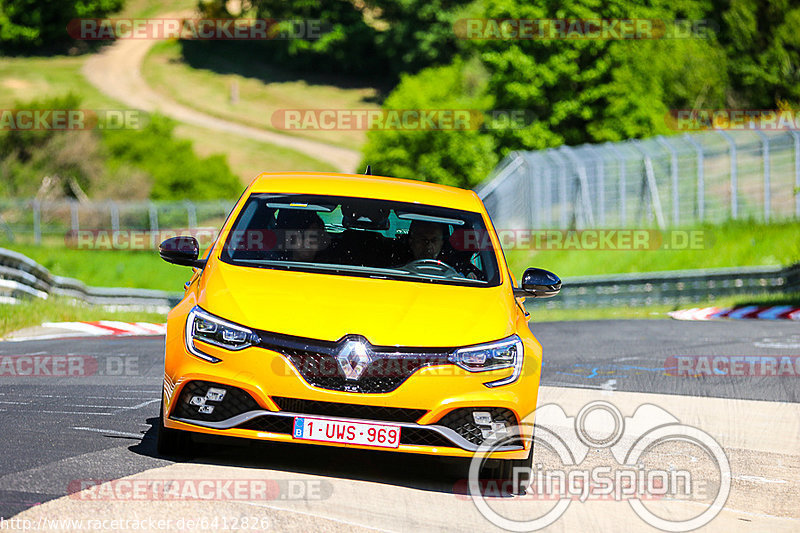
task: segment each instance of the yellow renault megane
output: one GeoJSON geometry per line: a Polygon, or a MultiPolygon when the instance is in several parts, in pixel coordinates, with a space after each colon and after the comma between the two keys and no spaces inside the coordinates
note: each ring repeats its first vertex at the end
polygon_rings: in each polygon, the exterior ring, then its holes
{"type": "MultiPolygon", "coordinates": [[[[197,240],[181,236],[162,242],[159,255],[166,261],[195,268],[182,300],[168,315],[162,412],[158,438],[159,453],[176,456],[186,451],[191,433],[468,458],[486,438],[495,438],[511,426],[530,424],[536,402],[543,350],[530,330],[521,298],[554,296],[562,284],[554,274],[534,268],[525,271],[519,288],[515,288],[495,231],[480,198],[472,191],[414,181],[372,176],[321,173],[263,173],[253,181],[232,210],[213,245],[200,259],[197,240]]],[[[491,457],[492,475],[507,479],[513,467],[531,464],[531,438],[500,447],[491,457]]]]}

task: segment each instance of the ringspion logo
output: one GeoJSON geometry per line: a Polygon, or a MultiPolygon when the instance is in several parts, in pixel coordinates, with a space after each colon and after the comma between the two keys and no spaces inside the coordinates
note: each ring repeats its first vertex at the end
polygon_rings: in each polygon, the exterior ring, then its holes
{"type": "Polygon", "coordinates": [[[504,427],[489,435],[474,454],[469,470],[468,495],[482,516],[495,526],[510,531],[536,531],[556,523],[570,506],[589,501],[627,502],[635,514],[650,526],[666,531],[687,532],[706,525],[718,515],[727,501],[731,487],[731,467],[725,451],[713,437],[699,428],[684,424],[664,409],[652,404],[641,404],[631,416],[624,416],[616,406],[606,401],[595,401],[587,404],[572,418],[557,404],[548,404],[537,408],[533,445],[538,455],[545,451],[555,459],[549,464],[535,464],[532,468],[514,467],[509,489],[515,493],[520,490],[513,514],[505,507],[490,504],[492,496],[509,496],[496,493],[496,488],[479,478],[481,468],[494,451],[529,438],[530,429],[522,426],[504,427]],[[677,505],[688,500],[698,512],[687,518],[679,513],[664,515],[663,506],[677,505]],[[658,514],[644,503],[654,499],[663,503],[658,514]],[[671,457],[665,465],[663,455],[671,457]],[[673,457],[686,457],[681,462],[673,457]]]}

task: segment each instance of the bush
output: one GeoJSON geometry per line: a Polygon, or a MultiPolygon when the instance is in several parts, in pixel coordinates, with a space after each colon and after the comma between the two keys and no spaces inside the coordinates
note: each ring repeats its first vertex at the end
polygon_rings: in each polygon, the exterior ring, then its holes
{"type": "MultiPolygon", "coordinates": [[[[103,198],[177,200],[189,198],[198,200],[237,198],[243,186],[230,169],[224,156],[218,155],[202,158],[195,154],[190,141],[176,139],[173,135],[174,121],[154,114],[142,129],[114,130],[11,130],[0,134],[0,192],[3,196],[34,197],[43,184],[51,190],[43,191],[51,196],[76,196],[76,185],[89,196],[103,198]]],[[[16,109],[80,109],[80,99],[71,94],[63,97],[16,104],[16,109]]]]}
{"type": "MultiPolygon", "coordinates": [[[[362,167],[369,163],[376,174],[427,181],[462,187],[472,187],[485,177],[497,163],[496,145],[491,136],[481,129],[447,131],[441,130],[372,130],[368,132],[362,167]]],[[[387,99],[384,105],[384,109],[445,110],[470,110],[476,113],[481,113],[491,108],[492,99],[485,94],[485,74],[476,63],[465,64],[459,60],[452,65],[427,69],[414,76],[404,76],[398,86],[387,99]]]]}
{"type": "Polygon", "coordinates": [[[235,198],[241,193],[242,184],[229,168],[225,157],[221,155],[200,158],[193,151],[191,141],[174,139],[173,134],[174,122],[160,115],[153,115],[145,127],[138,130],[107,130],[103,132],[104,143],[110,153],[109,167],[113,173],[126,166],[133,166],[152,176],[152,187],[149,197],[155,200],[191,199],[198,200],[226,198],[235,198]]]}

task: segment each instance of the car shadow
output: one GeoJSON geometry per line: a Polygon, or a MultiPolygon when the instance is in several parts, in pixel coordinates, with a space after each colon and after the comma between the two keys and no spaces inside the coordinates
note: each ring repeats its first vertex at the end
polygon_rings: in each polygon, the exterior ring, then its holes
{"type": "Polygon", "coordinates": [[[233,437],[193,435],[193,445],[187,458],[166,457],[159,455],[156,449],[158,418],[154,417],[146,420],[150,427],[145,433],[143,439],[128,449],[134,453],[145,456],[179,462],[269,470],[287,472],[385,484],[408,488],[449,494],[462,493],[469,465],[467,461],[441,457],[400,453],[378,450],[365,450],[304,444],[267,442],[233,437]]]}

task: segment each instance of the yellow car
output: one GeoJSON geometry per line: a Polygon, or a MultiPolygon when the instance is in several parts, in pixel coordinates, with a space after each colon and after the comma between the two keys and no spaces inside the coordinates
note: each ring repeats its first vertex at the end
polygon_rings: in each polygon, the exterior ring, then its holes
{"type": "MultiPolygon", "coordinates": [[[[393,178],[327,173],[262,173],[247,187],[203,259],[194,237],[178,237],[162,242],[159,255],[170,263],[195,267],[182,301],[168,314],[162,410],[157,449],[166,456],[187,452],[189,434],[199,433],[265,440],[469,458],[486,438],[494,438],[510,427],[529,423],[536,405],[542,357],[541,346],[528,328],[528,316],[521,303],[523,297],[548,297],[557,293],[562,283],[553,273],[529,268],[516,289],[487,211],[474,191],[393,178]]],[[[506,479],[513,465],[529,465],[532,457],[530,437],[499,448],[492,456],[493,475],[506,479]]]]}

